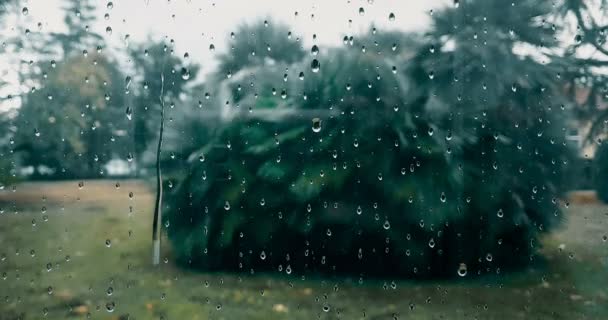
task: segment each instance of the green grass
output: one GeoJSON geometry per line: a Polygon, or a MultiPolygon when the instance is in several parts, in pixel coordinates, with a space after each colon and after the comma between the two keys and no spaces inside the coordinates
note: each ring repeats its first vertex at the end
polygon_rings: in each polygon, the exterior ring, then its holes
{"type": "Polygon", "coordinates": [[[113,181],[85,181],[82,190],[75,181],[56,183],[30,183],[17,186],[15,192],[9,189],[1,191],[0,201],[3,212],[0,217],[0,319],[86,319],[88,314],[93,319],[135,319],[489,319],[608,319],[608,243],[602,239],[608,234],[608,206],[571,206],[566,210],[569,220],[561,230],[544,238],[543,261],[524,271],[446,281],[418,282],[388,278],[381,280],[338,278],[305,278],[284,274],[235,274],[199,273],[174,266],[166,244],[163,255],[169,261],[157,267],[151,267],[151,227],[153,195],[143,183],[135,181],[121,181],[118,189],[113,181]],[[115,303],[114,312],[107,312],[107,303],[115,303]]]}

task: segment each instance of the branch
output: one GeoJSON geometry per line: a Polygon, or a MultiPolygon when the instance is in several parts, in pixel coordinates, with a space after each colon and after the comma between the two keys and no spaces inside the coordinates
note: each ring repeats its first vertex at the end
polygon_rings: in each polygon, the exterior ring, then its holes
{"type": "Polygon", "coordinates": [[[161,224],[160,222],[162,214],[162,175],[160,163],[161,163],[161,151],[164,127],[164,110],[165,106],[164,99],[164,73],[161,73],[161,85],[159,98],[161,109],[161,113],[159,137],[156,154],[156,175],[157,189],[155,207],[153,221],[153,265],[158,265],[160,261],[160,242],[161,224]]]}

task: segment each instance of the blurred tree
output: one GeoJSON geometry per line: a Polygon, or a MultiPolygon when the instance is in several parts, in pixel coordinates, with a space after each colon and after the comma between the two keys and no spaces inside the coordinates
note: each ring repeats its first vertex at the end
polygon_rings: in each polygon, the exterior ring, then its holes
{"type": "Polygon", "coordinates": [[[18,0],[0,0],[0,17],[10,11],[11,7],[13,7],[21,1],[18,0]]]}
{"type": "Polygon", "coordinates": [[[138,157],[142,155],[151,144],[152,140],[157,138],[160,118],[161,85],[163,90],[163,101],[169,107],[167,111],[172,118],[174,113],[178,116],[184,112],[183,107],[179,102],[188,91],[187,86],[188,82],[196,78],[200,69],[198,65],[189,63],[174,54],[173,48],[161,41],[148,40],[145,44],[134,45],[129,53],[135,68],[134,78],[140,84],[134,87],[134,97],[132,103],[132,116],[134,123],[135,152],[138,157]],[[161,81],[161,74],[164,75],[164,85],[161,81]],[[176,105],[178,110],[173,110],[176,105]]]}
{"type": "Polygon", "coordinates": [[[87,50],[90,50],[98,45],[102,39],[101,35],[90,30],[91,26],[96,20],[96,5],[94,0],[66,0],[65,5],[62,9],[66,12],[64,22],[67,28],[67,32],[63,33],[51,33],[51,42],[59,44],[62,50],[64,57],[87,50]]]}
{"type": "Polygon", "coordinates": [[[80,56],[72,57],[58,65],[52,65],[40,80],[43,89],[34,90],[24,97],[17,118],[13,121],[17,129],[15,136],[15,151],[21,155],[22,166],[33,166],[36,170],[35,175],[41,175],[43,166],[52,169],[54,178],[96,177],[101,175],[102,165],[116,155],[124,157],[127,151],[120,139],[125,139],[127,123],[123,107],[124,90],[123,77],[115,62],[100,54],[90,54],[86,57],[80,56]]]}
{"type": "Polygon", "coordinates": [[[586,144],[596,143],[606,138],[608,134],[608,109],[605,104],[608,99],[608,77],[605,70],[608,65],[608,49],[607,45],[608,31],[608,24],[604,23],[606,9],[608,5],[608,0],[565,0],[558,8],[558,22],[571,21],[576,28],[570,39],[565,46],[565,54],[564,58],[554,56],[550,58],[566,59],[564,71],[561,75],[567,85],[568,91],[573,100],[571,104],[575,106],[575,110],[582,127],[587,123],[591,124],[586,137],[586,144]]]}
{"type": "Polygon", "coordinates": [[[290,73],[303,72],[297,77],[281,77],[287,68],[280,64],[262,65],[254,60],[250,70],[252,89],[237,84],[244,79],[222,81],[238,89],[231,91],[230,100],[252,108],[232,108],[228,120],[211,141],[192,154],[205,154],[207,160],[191,162],[189,174],[170,198],[172,211],[164,218],[180,261],[210,269],[311,271],[373,273],[393,272],[411,276],[459,275],[495,272],[505,267],[530,263],[536,251],[538,234],[553,229],[562,219],[558,200],[568,185],[563,181],[572,153],[563,140],[570,111],[559,106],[573,101],[560,78],[580,61],[576,58],[557,54],[562,26],[552,26],[545,20],[555,14],[551,1],[526,0],[517,2],[468,0],[433,14],[433,27],[423,40],[407,34],[383,33],[376,30],[352,42],[358,50],[335,49],[318,52],[312,47],[311,56],[288,68],[290,73]],[[519,50],[523,47],[542,48],[537,55],[519,50]],[[402,43],[408,43],[398,54],[392,51],[402,43]]]}
{"type": "Polygon", "coordinates": [[[237,31],[231,34],[231,39],[229,40],[230,50],[219,56],[220,65],[218,73],[224,76],[231,74],[235,74],[239,71],[245,68],[258,66],[262,64],[277,63],[285,63],[290,64],[301,60],[305,54],[301,46],[299,38],[292,34],[288,27],[282,24],[268,20],[264,20],[250,25],[244,24],[238,27],[237,31]]]}

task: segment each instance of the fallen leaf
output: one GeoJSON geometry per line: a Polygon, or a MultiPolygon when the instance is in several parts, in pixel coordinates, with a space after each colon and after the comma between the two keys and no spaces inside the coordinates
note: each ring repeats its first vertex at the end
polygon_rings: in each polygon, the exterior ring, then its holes
{"type": "Polygon", "coordinates": [[[286,313],[288,312],[288,308],[284,305],[279,303],[280,304],[274,304],[272,308],[273,310],[274,311],[280,313],[286,313]]]}
{"type": "Polygon", "coordinates": [[[88,314],[89,309],[86,305],[79,305],[72,308],[72,313],[76,315],[85,315],[87,312],[88,314]]]}

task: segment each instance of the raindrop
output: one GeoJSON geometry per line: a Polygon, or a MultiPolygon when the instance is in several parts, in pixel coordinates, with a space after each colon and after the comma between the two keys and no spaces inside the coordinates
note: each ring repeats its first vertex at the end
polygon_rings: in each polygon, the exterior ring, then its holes
{"type": "Polygon", "coordinates": [[[383,228],[386,230],[390,229],[390,224],[388,220],[385,220],[384,225],[383,223],[383,228]]]}
{"type": "Polygon", "coordinates": [[[466,276],[467,272],[467,267],[465,263],[460,263],[459,267],[457,271],[458,275],[461,277],[462,277],[466,276]]]}
{"type": "Polygon", "coordinates": [[[110,239],[106,239],[105,242],[106,247],[109,247],[107,248],[111,247],[111,241],[110,239]]]}
{"type": "Polygon", "coordinates": [[[260,258],[261,260],[265,260],[266,259],[266,255],[265,251],[262,251],[260,254],[260,258]]]}
{"type": "Polygon", "coordinates": [[[189,70],[187,68],[183,67],[181,69],[181,75],[183,80],[187,80],[189,79],[191,75],[189,70]]]}
{"type": "Polygon", "coordinates": [[[362,16],[365,14],[365,11],[363,7],[360,7],[358,13],[359,11],[359,15],[362,16]]]}
{"type": "Polygon", "coordinates": [[[29,14],[29,9],[27,7],[23,7],[22,9],[22,13],[25,17],[26,16],[29,14]]]}
{"type": "Polygon", "coordinates": [[[320,63],[317,59],[313,59],[311,63],[311,68],[312,72],[316,73],[319,72],[320,68],[320,63]]]}
{"type": "Polygon", "coordinates": [[[224,208],[226,211],[230,210],[230,203],[227,201],[225,201],[224,208]]]}
{"type": "Polygon", "coordinates": [[[311,54],[314,56],[318,55],[319,51],[319,49],[317,45],[313,45],[311,49],[311,54]]]}
{"type": "Polygon", "coordinates": [[[497,216],[500,218],[504,217],[504,213],[502,209],[499,209],[497,212],[497,216]]]}
{"type": "Polygon", "coordinates": [[[126,109],[126,115],[128,120],[131,120],[132,118],[132,108],[128,107],[126,109]]]}
{"type": "Polygon", "coordinates": [[[391,12],[389,15],[389,21],[391,21],[391,22],[395,20],[395,14],[391,12]]]}
{"type": "Polygon", "coordinates": [[[317,133],[321,131],[321,119],[317,118],[313,118],[312,121],[312,128],[313,132],[317,133]]]}
{"type": "Polygon", "coordinates": [[[108,2],[106,6],[108,10],[114,9],[113,8],[113,2],[109,1],[111,2],[108,2]]]}
{"type": "Polygon", "coordinates": [[[115,309],[115,303],[113,302],[110,302],[106,303],[106,311],[110,313],[112,313],[115,309]]]}

